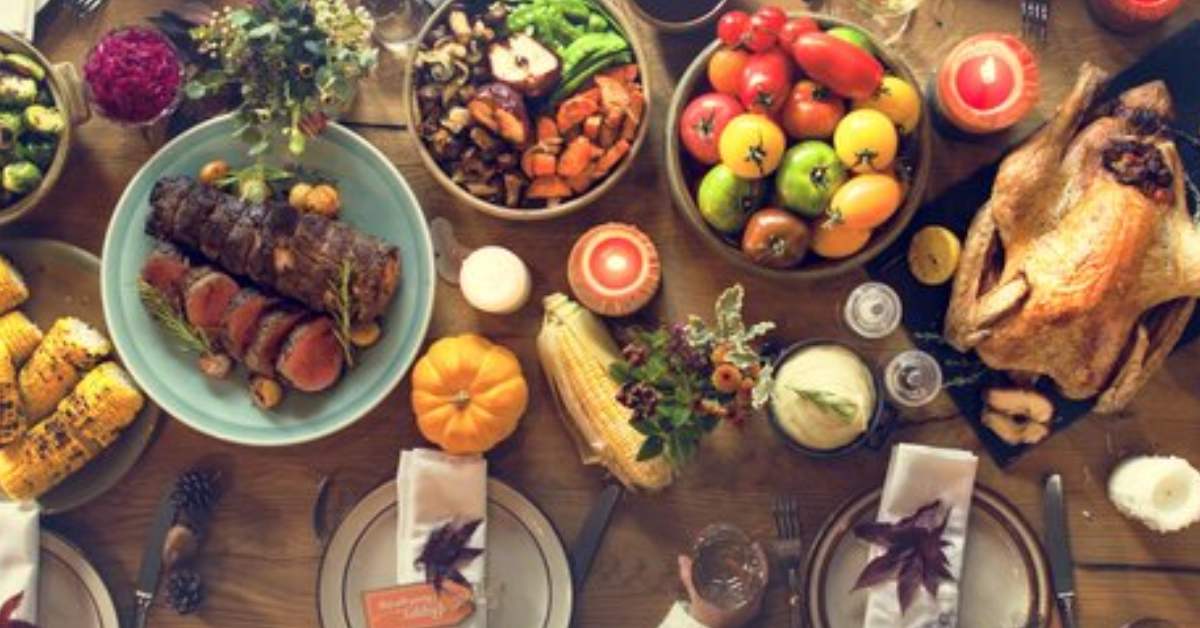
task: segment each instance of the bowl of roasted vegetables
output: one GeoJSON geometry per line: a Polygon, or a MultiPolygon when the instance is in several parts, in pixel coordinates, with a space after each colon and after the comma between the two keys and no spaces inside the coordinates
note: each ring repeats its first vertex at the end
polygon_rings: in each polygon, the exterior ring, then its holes
{"type": "Polygon", "coordinates": [[[858,268],[882,252],[904,230],[921,203],[931,164],[931,131],[916,78],[905,63],[862,28],[822,14],[788,13],[777,7],[764,7],[752,14],[730,10],[717,23],[718,38],[687,69],[674,94],[667,119],[665,149],[671,194],[683,218],[720,256],[745,270],[779,280],[817,280],[858,268]]]}
{"type": "Polygon", "coordinates": [[[32,209],[57,180],[61,173],[71,139],[72,114],[86,115],[86,106],[72,106],[67,103],[82,103],[73,67],[68,64],[51,65],[44,56],[28,43],[14,36],[0,32],[0,225],[13,221],[32,209]]]}
{"type": "Polygon", "coordinates": [[[439,182],[456,197],[485,213],[510,220],[540,220],[568,214],[589,204],[611,187],[628,169],[644,141],[648,126],[649,92],[643,54],[625,16],[608,0],[508,0],[492,2],[448,2],[432,14],[419,36],[418,50],[410,57],[405,101],[421,157],[439,182]]]}

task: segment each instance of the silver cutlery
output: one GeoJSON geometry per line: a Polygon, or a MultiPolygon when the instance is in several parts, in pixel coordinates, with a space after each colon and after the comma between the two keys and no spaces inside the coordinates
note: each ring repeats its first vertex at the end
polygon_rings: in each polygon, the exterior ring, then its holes
{"type": "Polygon", "coordinates": [[[162,569],[164,540],[171,526],[175,522],[176,508],[172,496],[172,489],[168,489],[159,502],[146,544],[144,548],[135,586],[135,608],[134,627],[145,628],[155,598],[162,569]]]}
{"type": "Polygon", "coordinates": [[[1076,593],[1073,573],[1075,565],[1071,553],[1067,513],[1064,499],[1062,477],[1058,474],[1052,474],[1045,480],[1044,499],[1044,509],[1046,532],[1046,548],[1051,563],[1054,591],[1060,612],[1063,628],[1076,628],[1078,624],[1075,609],[1076,593]]]}
{"type": "Polygon", "coordinates": [[[1040,43],[1044,42],[1047,36],[1050,13],[1050,0],[1020,0],[1020,8],[1022,24],[1022,32],[1025,37],[1040,43]]]}
{"type": "Polygon", "coordinates": [[[789,624],[791,628],[803,628],[803,608],[804,597],[801,573],[803,554],[802,527],[799,516],[799,504],[794,496],[781,496],[776,498],[773,508],[773,513],[777,535],[779,540],[775,548],[775,552],[787,576],[789,615],[789,624]]]}

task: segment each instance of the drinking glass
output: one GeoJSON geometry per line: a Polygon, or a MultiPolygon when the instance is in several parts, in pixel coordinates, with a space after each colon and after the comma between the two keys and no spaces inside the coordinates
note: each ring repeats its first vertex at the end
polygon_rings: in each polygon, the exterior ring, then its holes
{"type": "Polygon", "coordinates": [[[427,0],[362,0],[361,4],[372,16],[375,21],[374,37],[380,45],[394,52],[400,52],[415,39],[433,8],[427,0]]]}
{"type": "Polygon", "coordinates": [[[718,523],[704,528],[698,536],[693,548],[692,579],[697,592],[705,601],[724,610],[735,610],[752,603],[765,588],[768,568],[763,554],[743,531],[733,525],[718,523]]]}
{"type": "Polygon", "coordinates": [[[893,45],[908,31],[917,8],[922,4],[923,0],[852,0],[839,0],[837,7],[839,16],[858,22],[872,25],[881,36],[883,45],[893,45]]]}
{"type": "Polygon", "coordinates": [[[940,393],[943,382],[943,375],[940,365],[933,356],[923,351],[912,349],[896,355],[887,365],[884,376],[885,386],[892,400],[901,405],[914,408],[923,406],[931,402],[940,393]]]}

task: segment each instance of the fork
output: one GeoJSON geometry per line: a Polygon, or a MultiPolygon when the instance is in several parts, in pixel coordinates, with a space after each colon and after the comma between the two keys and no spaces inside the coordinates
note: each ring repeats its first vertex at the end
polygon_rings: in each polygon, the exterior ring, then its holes
{"type": "Polygon", "coordinates": [[[1022,23],[1022,33],[1026,37],[1041,43],[1045,41],[1047,34],[1050,15],[1050,0],[1020,0],[1020,8],[1022,23]]]}
{"type": "Polygon", "coordinates": [[[789,623],[792,628],[803,628],[803,594],[800,570],[803,552],[802,527],[799,518],[799,506],[796,497],[790,496],[778,496],[774,501],[773,512],[777,535],[779,539],[776,551],[782,566],[787,574],[789,595],[788,599],[789,611],[789,623]]]}
{"type": "Polygon", "coordinates": [[[69,0],[72,10],[76,16],[82,18],[90,15],[102,7],[107,0],[69,0]]]}

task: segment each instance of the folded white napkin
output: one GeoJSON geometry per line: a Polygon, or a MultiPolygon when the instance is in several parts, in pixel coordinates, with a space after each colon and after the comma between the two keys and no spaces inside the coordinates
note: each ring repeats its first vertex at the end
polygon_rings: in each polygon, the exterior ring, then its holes
{"type": "MultiPolygon", "coordinates": [[[[468,547],[485,548],[487,521],[487,461],[480,456],[455,456],[428,449],[415,449],[401,452],[397,477],[398,499],[397,523],[398,581],[401,585],[425,581],[424,570],[414,564],[432,530],[453,520],[460,524],[481,518],[484,522],[476,529],[468,547]]],[[[487,552],[458,569],[474,588],[476,612],[462,626],[469,628],[486,628],[487,618],[484,580],[487,552]]]]}
{"type": "MultiPolygon", "coordinates": [[[[952,628],[957,625],[959,586],[968,522],[978,460],[972,452],[899,443],[893,450],[883,490],[877,520],[881,522],[895,522],[914,513],[929,502],[940,500],[950,511],[943,538],[950,543],[945,552],[954,580],[941,582],[935,599],[921,587],[906,612],[901,615],[895,580],[889,580],[870,589],[864,623],[865,628],[924,628],[930,626],[952,628]]],[[[882,554],[884,549],[873,545],[870,555],[871,560],[882,554]]]]}
{"type": "Polygon", "coordinates": [[[37,0],[3,0],[0,5],[0,31],[14,33],[32,42],[34,35],[34,27],[37,9],[37,0]]]}
{"type": "Polygon", "coordinates": [[[37,621],[37,590],[40,544],[39,519],[39,507],[34,503],[0,502],[0,608],[16,595],[24,594],[14,614],[8,619],[18,619],[33,623],[37,621]]]}

